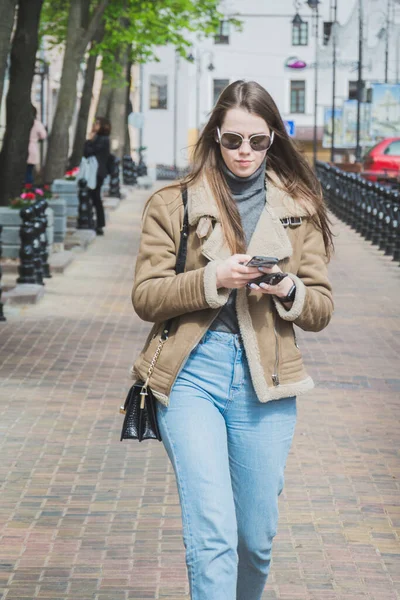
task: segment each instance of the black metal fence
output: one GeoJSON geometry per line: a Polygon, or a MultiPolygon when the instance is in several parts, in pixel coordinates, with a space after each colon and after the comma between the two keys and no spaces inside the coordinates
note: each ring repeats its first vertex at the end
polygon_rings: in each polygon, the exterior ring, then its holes
{"type": "Polygon", "coordinates": [[[393,260],[400,261],[400,192],[366,180],[357,174],[345,172],[336,167],[323,162],[317,161],[316,168],[318,178],[322,186],[325,198],[329,208],[337,217],[348,224],[374,245],[378,246],[387,256],[393,256],[393,260]]]}

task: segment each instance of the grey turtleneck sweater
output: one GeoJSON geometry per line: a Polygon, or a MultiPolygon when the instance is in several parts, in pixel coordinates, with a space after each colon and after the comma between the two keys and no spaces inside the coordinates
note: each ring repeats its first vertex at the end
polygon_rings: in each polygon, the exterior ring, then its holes
{"type": "MultiPolygon", "coordinates": [[[[258,169],[253,174],[248,177],[241,177],[234,175],[224,164],[223,172],[239,211],[245,236],[247,247],[249,243],[261,214],[265,204],[266,199],[265,190],[265,178],[266,158],[258,169]]],[[[232,333],[239,333],[239,327],[236,312],[236,290],[233,290],[226,304],[221,310],[219,314],[210,327],[211,330],[232,333]]]]}

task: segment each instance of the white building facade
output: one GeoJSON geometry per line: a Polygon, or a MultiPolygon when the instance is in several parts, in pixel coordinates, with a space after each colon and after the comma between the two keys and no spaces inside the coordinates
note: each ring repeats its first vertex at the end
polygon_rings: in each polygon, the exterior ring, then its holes
{"type": "MultiPolygon", "coordinates": [[[[141,106],[135,105],[144,115],[142,142],[147,148],[147,160],[150,165],[159,164],[187,166],[190,155],[190,149],[197,138],[197,133],[205,123],[218,95],[227,84],[239,79],[256,80],[267,89],[274,99],[284,119],[293,122],[295,127],[295,139],[301,141],[306,153],[311,151],[313,135],[314,107],[315,62],[318,61],[318,102],[317,117],[320,158],[327,158],[328,151],[323,152],[321,144],[324,121],[324,108],[332,106],[332,42],[333,0],[321,0],[319,6],[319,35],[316,49],[316,13],[304,2],[289,0],[249,0],[245,3],[238,0],[230,0],[221,3],[221,10],[227,18],[233,16],[242,22],[241,31],[223,21],[218,36],[207,39],[194,39],[189,52],[192,62],[177,57],[173,47],[160,48],[157,54],[161,62],[146,63],[141,71],[140,92],[141,106]],[[303,23],[298,27],[292,22],[297,12],[303,23]],[[291,68],[292,63],[305,63],[305,68],[291,68]]],[[[388,54],[388,82],[393,83],[400,82],[399,75],[400,48],[399,43],[400,3],[396,0],[362,0],[364,35],[363,77],[368,88],[369,82],[383,82],[385,77],[385,55],[387,28],[389,23],[388,54]]],[[[337,42],[336,105],[340,106],[346,100],[356,98],[357,88],[359,0],[338,1],[336,38],[337,42]]]]}

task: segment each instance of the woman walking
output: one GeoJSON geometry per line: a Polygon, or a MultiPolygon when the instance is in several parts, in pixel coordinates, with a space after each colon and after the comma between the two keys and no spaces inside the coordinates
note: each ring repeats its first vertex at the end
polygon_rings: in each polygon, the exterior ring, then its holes
{"type": "Polygon", "coordinates": [[[221,95],[195,147],[193,169],[183,183],[187,187],[189,231],[185,273],[176,275],[174,270],[184,211],[180,185],[170,186],[153,195],[146,206],[132,298],[138,316],[155,324],[133,369],[135,375],[145,379],[164,321],[175,318],[149,383],[158,400],[157,415],[164,444],[175,471],[181,503],[187,566],[192,600],[260,600],[270,568],[272,542],[277,530],[279,496],[283,487],[285,466],[293,436],[296,418],[296,397],[313,388],[313,381],[305,372],[292,324],[308,331],[319,331],[328,325],[333,309],[331,287],[327,277],[327,263],[333,241],[318,181],[288,136],[275,103],[267,91],[255,82],[235,81],[221,95]],[[275,273],[275,282],[253,284],[263,274],[275,273]]]}
{"type": "Polygon", "coordinates": [[[83,154],[86,159],[91,156],[95,156],[98,162],[97,180],[95,189],[90,190],[90,194],[96,213],[96,231],[97,235],[104,235],[105,219],[104,209],[101,196],[101,188],[108,172],[107,165],[110,154],[110,143],[109,138],[111,131],[111,125],[109,120],[103,117],[97,117],[94,123],[89,139],[85,142],[83,154]]]}
{"type": "Polygon", "coordinates": [[[30,131],[27,162],[25,180],[25,184],[33,184],[34,180],[34,172],[35,166],[39,164],[40,160],[40,154],[39,143],[47,138],[47,132],[45,127],[41,121],[37,117],[37,110],[35,106],[31,105],[31,109],[33,114],[33,119],[34,119],[32,127],[30,131]]]}

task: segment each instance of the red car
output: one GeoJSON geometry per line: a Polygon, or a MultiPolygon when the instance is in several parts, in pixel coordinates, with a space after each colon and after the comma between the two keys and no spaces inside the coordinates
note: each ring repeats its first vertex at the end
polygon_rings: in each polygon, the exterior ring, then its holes
{"type": "Polygon", "coordinates": [[[362,176],[371,181],[377,181],[391,183],[400,181],[400,137],[388,138],[380,142],[370,149],[364,157],[363,164],[363,169],[362,176]]]}

